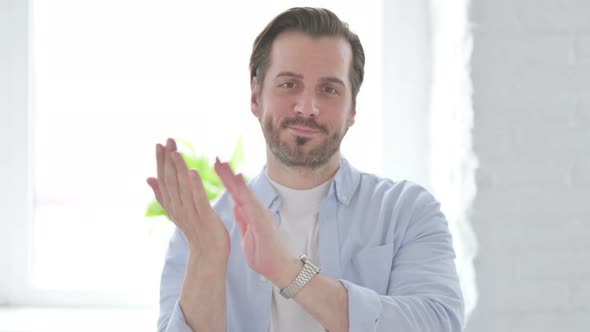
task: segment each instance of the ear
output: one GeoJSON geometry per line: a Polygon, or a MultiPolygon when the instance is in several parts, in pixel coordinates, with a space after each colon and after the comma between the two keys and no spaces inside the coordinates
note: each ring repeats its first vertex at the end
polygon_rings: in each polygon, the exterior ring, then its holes
{"type": "Polygon", "coordinates": [[[355,123],[356,109],[351,109],[347,122],[347,127],[350,127],[355,123]]]}
{"type": "Polygon", "coordinates": [[[251,81],[251,112],[258,118],[260,118],[261,114],[260,105],[260,86],[256,77],[254,77],[251,81]]]}

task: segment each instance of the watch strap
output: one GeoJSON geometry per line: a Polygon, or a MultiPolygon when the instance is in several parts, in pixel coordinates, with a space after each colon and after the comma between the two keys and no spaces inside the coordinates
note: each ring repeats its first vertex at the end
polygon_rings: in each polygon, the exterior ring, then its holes
{"type": "Polygon", "coordinates": [[[320,271],[320,268],[311,262],[311,261],[306,255],[301,255],[300,260],[304,263],[303,267],[294,281],[289,285],[281,290],[280,294],[287,299],[289,299],[292,297],[320,271]]]}

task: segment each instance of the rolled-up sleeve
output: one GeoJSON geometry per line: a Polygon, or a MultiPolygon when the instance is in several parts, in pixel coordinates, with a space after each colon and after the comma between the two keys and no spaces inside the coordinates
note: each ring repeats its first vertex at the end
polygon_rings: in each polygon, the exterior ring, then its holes
{"type": "Polygon", "coordinates": [[[185,319],[178,301],[177,301],[174,306],[171,314],[167,323],[167,327],[166,325],[164,330],[160,329],[160,331],[173,332],[192,332],[192,330],[186,323],[185,319]]]}
{"type": "Polygon", "coordinates": [[[383,305],[379,295],[371,289],[359,286],[345,280],[340,280],[347,290],[348,294],[349,314],[349,331],[377,331],[377,326],[379,319],[383,312],[383,305]]]}
{"type": "Polygon", "coordinates": [[[186,269],[187,255],[186,239],[180,230],[176,229],[171,238],[164,265],[161,278],[160,293],[160,312],[158,322],[158,332],[192,332],[191,328],[187,325],[179,303],[179,298],[186,269]]]}
{"type": "Polygon", "coordinates": [[[415,202],[412,215],[405,228],[401,243],[394,255],[387,294],[379,294],[373,290],[344,280],[340,280],[348,292],[350,331],[359,331],[450,332],[458,332],[462,330],[464,315],[464,307],[461,289],[454,261],[455,255],[452,244],[452,239],[445,216],[441,213],[439,204],[428,192],[423,192],[415,202]]]}

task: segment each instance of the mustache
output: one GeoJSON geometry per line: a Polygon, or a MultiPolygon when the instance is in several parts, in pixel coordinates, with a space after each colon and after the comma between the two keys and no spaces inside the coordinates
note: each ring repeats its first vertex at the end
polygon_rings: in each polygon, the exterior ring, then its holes
{"type": "Polygon", "coordinates": [[[314,118],[308,118],[297,117],[293,118],[288,118],[283,120],[280,127],[284,129],[292,125],[297,125],[307,127],[311,129],[318,130],[326,134],[328,133],[328,129],[324,126],[317,123],[314,118]]]}

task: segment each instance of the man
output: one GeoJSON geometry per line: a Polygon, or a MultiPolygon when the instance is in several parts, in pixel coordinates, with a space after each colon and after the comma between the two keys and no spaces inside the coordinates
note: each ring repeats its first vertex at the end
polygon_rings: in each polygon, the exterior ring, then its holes
{"type": "Polygon", "coordinates": [[[267,165],[248,187],[240,175],[235,176],[228,165],[217,160],[214,167],[228,191],[211,208],[198,172],[187,168],[172,139],[164,146],[157,144],[158,177],[147,179],[157,198],[177,226],[170,243],[162,276],[159,331],[461,331],[463,316],[463,302],[454,263],[452,242],[445,218],[432,196],[419,186],[406,182],[394,182],[357,171],[340,155],[340,143],[356,116],[356,97],[363,79],[364,53],[358,37],[329,10],[309,8],[293,8],[277,16],[256,39],[250,63],[251,77],[251,111],[258,118],[267,143],[267,165]]]}

